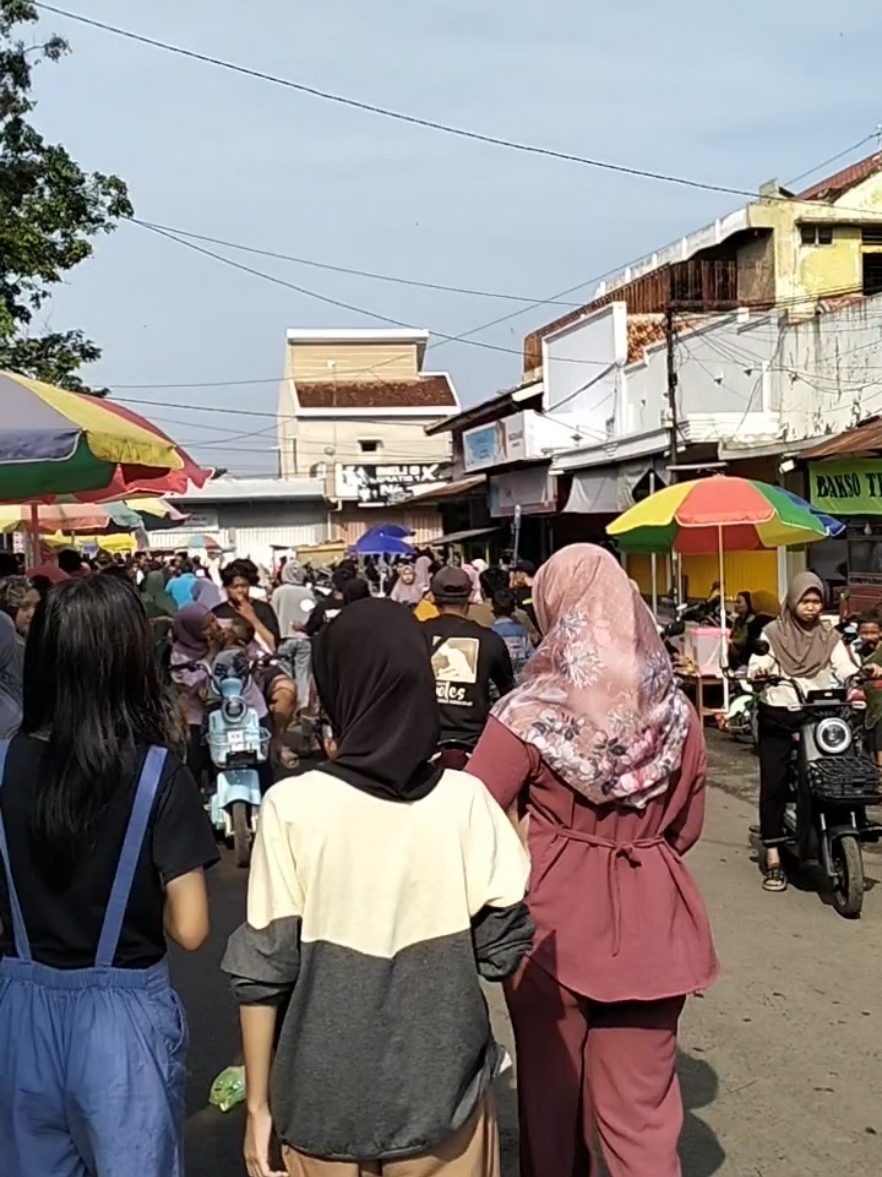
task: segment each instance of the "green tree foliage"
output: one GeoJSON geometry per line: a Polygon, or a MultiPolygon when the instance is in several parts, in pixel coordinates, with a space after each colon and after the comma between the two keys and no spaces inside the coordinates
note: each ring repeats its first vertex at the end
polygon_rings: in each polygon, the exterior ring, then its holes
{"type": "Polygon", "coordinates": [[[124,181],[113,175],[84,172],[61,145],[48,143],[28,120],[36,105],[32,95],[33,69],[43,61],[56,62],[69,51],[67,43],[56,35],[26,43],[21,34],[39,19],[39,11],[30,0],[0,0],[0,367],[70,388],[88,391],[77,373],[82,365],[99,359],[101,350],[78,330],[41,333],[36,318],[51,296],[53,286],[63,280],[66,273],[91,255],[95,236],[113,231],[118,220],[133,212],[124,181]]]}

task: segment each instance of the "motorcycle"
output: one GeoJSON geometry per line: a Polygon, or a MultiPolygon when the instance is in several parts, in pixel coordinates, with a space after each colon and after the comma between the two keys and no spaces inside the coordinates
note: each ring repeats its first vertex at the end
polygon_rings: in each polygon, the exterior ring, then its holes
{"type": "Polygon", "coordinates": [[[727,711],[720,719],[720,727],[736,740],[745,739],[749,741],[754,752],[758,750],[759,742],[758,713],[758,702],[756,694],[746,676],[746,671],[740,670],[730,674],[729,679],[735,689],[727,711]]]}
{"type": "Polygon", "coordinates": [[[254,669],[245,652],[229,650],[216,655],[209,672],[209,681],[215,701],[209,700],[207,741],[212,762],[217,769],[216,786],[210,802],[210,816],[214,827],[222,832],[227,843],[233,849],[237,866],[245,868],[250,864],[251,848],[262,797],[258,767],[268,759],[271,735],[260,724],[257,712],[247,704],[243,696],[254,669]]]}
{"type": "Polygon", "coordinates": [[[763,685],[787,684],[794,689],[800,704],[802,717],[799,732],[795,734],[789,770],[789,796],[784,815],[785,835],[773,844],[796,857],[798,864],[819,864],[829,882],[834,909],[843,917],[858,918],[862,910],[865,888],[862,844],[881,840],[882,826],[867,817],[867,807],[882,802],[878,767],[865,755],[858,732],[859,708],[846,685],[804,692],[795,680],[774,676],[761,680],[763,685]]]}

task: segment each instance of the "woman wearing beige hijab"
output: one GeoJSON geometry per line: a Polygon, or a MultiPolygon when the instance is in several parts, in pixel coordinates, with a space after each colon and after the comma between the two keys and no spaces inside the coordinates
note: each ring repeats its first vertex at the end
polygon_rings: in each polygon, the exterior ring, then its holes
{"type": "MultiPolygon", "coordinates": [[[[750,658],[749,677],[759,680],[769,678],[795,681],[803,692],[829,687],[831,680],[841,683],[851,677],[857,669],[834,627],[821,619],[824,602],[823,582],[814,573],[806,571],[795,576],[791,583],[779,617],[762,631],[770,652],[750,658]]],[[[801,722],[799,697],[791,683],[784,681],[766,686],[761,696],[759,715],[760,803],[760,835],[766,850],[765,890],[782,893],[788,887],[778,848],[784,834],[784,814],[788,792],[788,769],[793,737],[801,722]]]]}

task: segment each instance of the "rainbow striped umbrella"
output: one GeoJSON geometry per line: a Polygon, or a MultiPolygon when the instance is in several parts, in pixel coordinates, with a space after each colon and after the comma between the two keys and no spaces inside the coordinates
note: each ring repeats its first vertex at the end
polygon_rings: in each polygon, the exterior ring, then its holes
{"type": "Polygon", "coordinates": [[[0,501],[25,501],[108,488],[120,475],[127,486],[182,468],[185,463],[174,443],[137,415],[123,411],[97,398],[64,390],[7,371],[0,372],[0,501]]]}
{"type": "Polygon", "coordinates": [[[622,550],[632,552],[674,552],[693,555],[752,550],[805,545],[842,532],[843,524],[816,511],[806,502],[790,492],[756,480],[721,475],[704,479],[674,484],[655,493],[626,511],[607,527],[608,534],[616,539],[622,550]]]}

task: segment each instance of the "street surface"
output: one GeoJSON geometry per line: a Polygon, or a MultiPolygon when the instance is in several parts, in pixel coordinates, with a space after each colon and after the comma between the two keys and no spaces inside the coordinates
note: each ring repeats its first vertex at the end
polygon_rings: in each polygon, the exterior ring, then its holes
{"type": "MultiPolygon", "coordinates": [[[[845,922],[813,892],[792,888],[782,896],[764,894],[749,845],[748,826],[755,818],[755,760],[746,749],[709,732],[712,787],[709,793],[705,836],[689,858],[708,905],[724,973],[714,990],[689,1002],[683,1024],[680,1069],[687,1111],[682,1143],[684,1177],[824,1177],[834,1173],[872,1174],[882,1172],[882,889],[882,857],[872,852],[866,857],[870,887],[861,921],[845,922]]],[[[188,1100],[188,1172],[191,1177],[241,1177],[241,1108],[224,1116],[206,1105],[213,1076],[238,1057],[236,1010],[218,968],[226,938],[244,915],[245,875],[226,861],[211,876],[214,929],[210,945],[194,959],[174,956],[173,971],[190,1017],[192,1038],[188,1100]]],[[[510,1074],[500,1079],[499,1099],[506,1177],[517,1177],[515,1100],[510,1074]]],[[[500,993],[492,993],[491,1004],[500,1037],[511,1050],[511,1038],[500,993]]]]}

